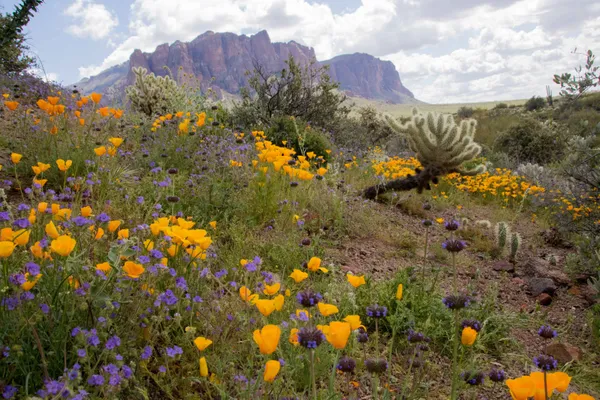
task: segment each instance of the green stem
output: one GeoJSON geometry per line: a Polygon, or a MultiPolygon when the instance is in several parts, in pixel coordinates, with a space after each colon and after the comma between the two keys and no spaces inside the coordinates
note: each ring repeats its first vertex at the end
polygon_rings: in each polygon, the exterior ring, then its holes
{"type": "Polygon", "coordinates": [[[458,294],[457,276],[456,259],[456,254],[455,252],[451,252],[452,256],[453,274],[453,279],[454,293],[457,294],[458,294]]]}
{"type": "Polygon", "coordinates": [[[544,373],[544,386],[545,396],[545,400],[549,400],[548,393],[547,378],[547,374],[545,370],[544,373]]]}
{"type": "Polygon", "coordinates": [[[315,350],[311,348],[310,355],[310,372],[312,391],[312,399],[317,400],[316,377],[315,377],[314,356],[315,350]]]}
{"type": "Polygon", "coordinates": [[[375,351],[378,351],[379,347],[379,341],[378,324],[378,320],[376,317],[375,321],[376,329],[375,346],[375,351]]]}
{"type": "Polygon", "coordinates": [[[338,351],[337,350],[335,359],[333,365],[330,377],[329,388],[329,396],[333,396],[335,392],[335,387],[334,389],[335,382],[335,378],[337,369],[337,365],[340,357],[340,351],[338,351]]]}
{"type": "Polygon", "coordinates": [[[25,200],[21,183],[18,177],[17,168],[16,164],[14,165],[15,175],[15,179],[18,185],[20,194],[21,196],[23,201],[25,201],[25,200]]]}
{"type": "Polygon", "coordinates": [[[379,379],[378,375],[374,373],[373,375],[372,373],[372,391],[373,399],[376,400],[378,399],[378,393],[379,379]]]}
{"type": "Polygon", "coordinates": [[[458,380],[457,382],[458,366],[458,362],[459,334],[458,336],[459,330],[459,317],[458,310],[454,310],[453,348],[452,371],[451,400],[457,400],[457,388],[458,380]]]}
{"type": "Polygon", "coordinates": [[[428,245],[429,227],[426,227],[425,241],[424,252],[424,259],[427,260],[428,246],[428,245]]]}

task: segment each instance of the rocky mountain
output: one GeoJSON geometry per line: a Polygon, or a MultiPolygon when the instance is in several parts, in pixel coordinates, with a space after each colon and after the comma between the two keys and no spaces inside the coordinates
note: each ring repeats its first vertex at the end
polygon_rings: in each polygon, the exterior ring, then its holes
{"type": "Polygon", "coordinates": [[[340,87],[350,95],[372,99],[378,99],[385,100],[395,103],[405,103],[414,101],[414,96],[412,92],[403,86],[399,74],[394,65],[391,61],[383,61],[368,54],[360,53],[341,55],[330,60],[324,61],[321,63],[329,66],[329,72],[332,79],[340,83],[340,87]]]}
{"type": "MultiPolygon", "coordinates": [[[[172,44],[160,44],[153,53],[145,53],[139,50],[134,51],[127,62],[110,68],[93,77],[84,79],[76,84],[82,92],[87,93],[94,91],[105,92],[112,90],[122,92],[126,86],[134,83],[133,67],[143,67],[157,75],[163,76],[169,74],[181,82],[192,84],[199,83],[203,90],[211,88],[219,93],[223,91],[236,95],[247,83],[247,71],[253,71],[253,64],[257,62],[273,72],[283,69],[286,61],[291,54],[302,66],[316,58],[313,49],[292,41],[285,43],[272,43],[266,30],[250,36],[208,31],[189,42],[176,41],[172,44]]],[[[367,54],[356,53],[349,55],[342,55],[321,63],[330,66],[330,73],[333,79],[340,83],[340,88],[352,96],[388,101],[394,103],[415,102],[413,94],[403,86],[398,73],[391,62],[380,60],[367,54]]]]}

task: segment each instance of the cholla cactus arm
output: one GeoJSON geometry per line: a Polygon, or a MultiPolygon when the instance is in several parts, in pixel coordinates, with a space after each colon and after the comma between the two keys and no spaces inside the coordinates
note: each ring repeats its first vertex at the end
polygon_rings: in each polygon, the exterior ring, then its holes
{"type": "Polygon", "coordinates": [[[131,69],[136,77],[134,84],[126,88],[126,93],[132,105],[132,108],[147,115],[151,116],[155,113],[162,113],[173,112],[185,104],[186,98],[185,92],[179,87],[175,81],[168,76],[162,77],[157,77],[152,73],[148,74],[146,69],[140,67],[131,69]]]}
{"type": "Polygon", "coordinates": [[[452,173],[458,173],[466,175],[475,175],[485,171],[485,166],[480,166],[467,170],[462,168],[463,163],[473,160],[481,153],[481,147],[474,140],[476,125],[476,120],[464,120],[457,125],[452,115],[429,112],[425,114],[420,113],[417,109],[413,109],[412,118],[405,124],[401,124],[386,115],[386,120],[391,129],[406,138],[412,151],[416,152],[416,157],[423,166],[423,170],[416,170],[416,176],[409,175],[405,178],[370,187],[365,190],[364,196],[371,199],[389,190],[410,190],[416,188],[419,193],[426,189],[430,189],[430,182],[437,183],[439,177],[452,173]]]}

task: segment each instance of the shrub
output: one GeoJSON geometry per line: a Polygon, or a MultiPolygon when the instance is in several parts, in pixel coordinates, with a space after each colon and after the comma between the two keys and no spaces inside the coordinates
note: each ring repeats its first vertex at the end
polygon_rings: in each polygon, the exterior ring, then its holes
{"type": "Polygon", "coordinates": [[[504,152],[519,163],[524,163],[529,162],[543,165],[558,160],[564,152],[564,141],[554,129],[547,124],[542,124],[536,121],[529,119],[511,127],[497,138],[494,146],[494,150],[504,152]]]}
{"type": "Polygon", "coordinates": [[[329,154],[325,151],[331,149],[331,143],[324,132],[312,128],[302,121],[302,120],[287,116],[282,116],[273,118],[270,128],[265,132],[269,140],[280,146],[288,146],[293,148],[297,154],[305,154],[309,152],[314,152],[317,156],[321,156],[327,160],[329,159],[329,154]]]}
{"type": "Polygon", "coordinates": [[[463,119],[472,117],[474,113],[474,109],[471,107],[462,106],[457,110],[457,114],[459,118],[463,119]]]}
{"type": "Polygon", "coordinates": [[[494,106],[494,109],[504,109],[508,108],[508,105],[505,103],[499,103],[494,106]]]}
{"type": "Polygon", "coordinates": [[[538,96],[534,96],[528,100],[525,104],[524,106],[527,111],[532,111],[540,109],[545,107],[546,103],[544,99],[538,96]]]}
{"type": "Polygon", "coordinates": [[[330,79],[327,66],[319,66],[315,60],[303,67],[296,63],[292,55],[286,62],[286,67],[276,74],[272,71],[266,70],[265,66],[255,63],[254,70],[250,75],[248,82],[249,87],[241,90],[242,100],[234,105],[233,112],[236,122],[246,127],[268,125],[274,117],[283,116],[299,117],[317,126],[330,129],[338,123],[340,118],[348,115],[351,109],[343,104],[346,100],[346,96],[337,91],[339,84],[330,79]]]}
{"type": "Polygon", "coordinates": [[[522,120],[519,114],[514,115],[510,113],[501,113],[496,114],[490,114],[486,116],[479,115],[475,118],[478,120],[476,135],[476,141],[483,145],[492,146],[497,138],[499,133],[504,131],[517,124],[522,120]]]}
{"type": "MultiPolygon", "coordinates": [[[[386,147],[397,137],[387,123],[381,117],[377,110],[372,107],[363,107],[357,110],[358,117],[349,116],[340,120],[340,123],[332,129],[332,138],[335,144],[340,147],[353,150],[365,150],[369,147],[376,146],[382,146],[386,147]]],[[[400,147],[406,148],[406,144],[400,147]]]]}

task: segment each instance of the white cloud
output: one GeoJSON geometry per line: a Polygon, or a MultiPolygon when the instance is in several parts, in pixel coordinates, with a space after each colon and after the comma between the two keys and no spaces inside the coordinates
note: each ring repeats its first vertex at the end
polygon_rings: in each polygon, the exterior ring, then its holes
{"type": "Polygon", "coordinates": [[[91,0],[76,0],[65,9],[64,13],[69,16],[75,19],[75,23],[67,27],[67,31],[76,36],[84,38],[88,37],[94,40],[106,38],[114,28],[118,26],[118,18],[106,8],[104,4],[96,3],[91,0]]]}
{"type": "Polygon", "coordinates": [[[28,71],[29,73],[49,82],[57,82],[59,78],[59,74],[52,72],[47,72],[40,68],[35,67],[37,68],[30,68],[28,71]]]}
{"type": "Polygon", "coordinates": [[[296,41],[314,48],[318,59],[324,60],[343,53],[365,52],[394,62],[404,83],[419,99],[430,102],[467,102],[485,100],[523,98],[545,93],[545,85],[550,84],[554,73],[568,71],[581,62],[581,57],[570,53],[574,47],[600,49],[600,6],[595,0],[580,0],[575,8],[569,0],[362,0],[362,4],[352,11],[334,13],[325,0],[221,0],[217,3],[211,0],[135,0],[131,8],[128,37],[116,45],[111,54],[99,65],[79,68],[81,76],[89,76],[127,60],[135,48],[152,52],[159,44],[176,40],[189,41],[205,31],[244,33],[266,29],[273,41],[296,41]]]}

